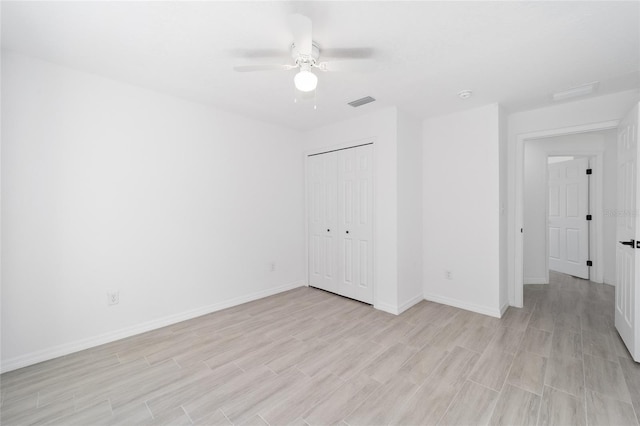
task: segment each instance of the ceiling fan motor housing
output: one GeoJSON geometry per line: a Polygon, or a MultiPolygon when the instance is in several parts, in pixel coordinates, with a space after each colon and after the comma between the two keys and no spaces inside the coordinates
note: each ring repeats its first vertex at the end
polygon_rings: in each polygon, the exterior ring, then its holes
{"type": "Polygon", "coordinates": [[[312,44],[312,51],[310,55],[303,54],[299,51],[294,42],[291,46],[291,56],[297,65],[309,64],[311,66],[315,66],[318,61],[320,54],[320,48],[314,41],[312,44]]]}

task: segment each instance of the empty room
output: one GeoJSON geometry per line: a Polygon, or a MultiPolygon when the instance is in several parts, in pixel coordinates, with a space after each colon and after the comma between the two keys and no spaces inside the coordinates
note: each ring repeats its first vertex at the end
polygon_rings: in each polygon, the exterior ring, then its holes
{"type": "Polygon", "coordinates": [[[640,186],[638,136],[640,132],[640,3],[635,1],[500,2],[476,1],[4,1],[0,2],[1,69],[0,104],[1,145],[0,420],[1,425],[577,425],[639,425],[640,412],[640,186]]]}

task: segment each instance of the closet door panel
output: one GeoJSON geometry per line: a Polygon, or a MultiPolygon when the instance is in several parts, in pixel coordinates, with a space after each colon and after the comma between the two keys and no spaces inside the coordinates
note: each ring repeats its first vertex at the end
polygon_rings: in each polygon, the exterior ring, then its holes
{"type": "Polygon", "coordinates": [[[328,291],[337,292],[337,240],[336,236],[337,228],[337,156],[334,152],[326,154],[309,157],[307,165],[308,181],[309,246],[309,284],[328,291]]]}
{"type": "Polygon", "coordinates": [[[355,298],[369,303],[373,303],[373,285],[372,281],[373,271],[373,171],[373,145],[368,145],[357,148],[356,153],[356,177],[358,190],[357,195],[357,215],[356,232],[359,250],[358,253],[358,279],[356,289],[357,293],[355,298]]]}
{"type": "Polygon", "coordinates": [[[356,148],[340,151],[338,157],[338,186],[339,236],[340,240],[339,249],[339,274],[338,278],[339,294],[369,303],[373,303],[373,290],[371,280],[372,254],[372,165],[372,145],[367,145],[356,148]]]}
{"type": "Polygon", "coordinates": [[[338,206],[339,216],[338,237],[340,241],[339,245],[338,262],[339,273],[338,278],[339,294],[349,297],[355,298],[355,293],[354,281],[357,282],[357,277],[353,273],[358,271],[354,266],[354,241],[353,220],[356,214],[354,210],[356,206],[354,202],[354,192],[355,176],[354,171],[355,149],[348,149],[338,152],[338,206]]]}

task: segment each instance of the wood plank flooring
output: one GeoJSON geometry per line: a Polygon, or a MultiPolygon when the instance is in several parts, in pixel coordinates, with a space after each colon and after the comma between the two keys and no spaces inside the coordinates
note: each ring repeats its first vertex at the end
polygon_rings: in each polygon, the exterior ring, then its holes
{"type": "Polygon", "coordinates": [[[49,424],[80,425],[136,424],[147,425],[286,425],[432,425],[494,424],[499,425],[636,424],[640,405],[640,366],[633,362],[613,327],[613,288],[553,273],[551,285],[525,285],[525,308],[508,310],[501,320],[426,301],[395,317],[360,303],[311,288],[301,288],[5,374],[0,377],[0,420],[3,425],[49,424]]]}

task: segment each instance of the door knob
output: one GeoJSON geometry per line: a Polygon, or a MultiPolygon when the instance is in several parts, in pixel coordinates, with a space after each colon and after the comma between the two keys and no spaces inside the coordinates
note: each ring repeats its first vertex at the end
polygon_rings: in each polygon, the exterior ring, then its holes
{"type": "Polygon", "coordinates": [[[330,232],[330,229],[327,229],[327,232],[330,232]]]}
{"type": "Polygon", "coordinates": [[[630,241],[620,241],[620,243],[624,245],[631,246],[633,249],[635,246],[635,242],[632,238],[630,241]]]}
{"type": "Polygon", "coordinates": [[[347,229],[346,233],[349,234],[349,231],[347,229]]]}

